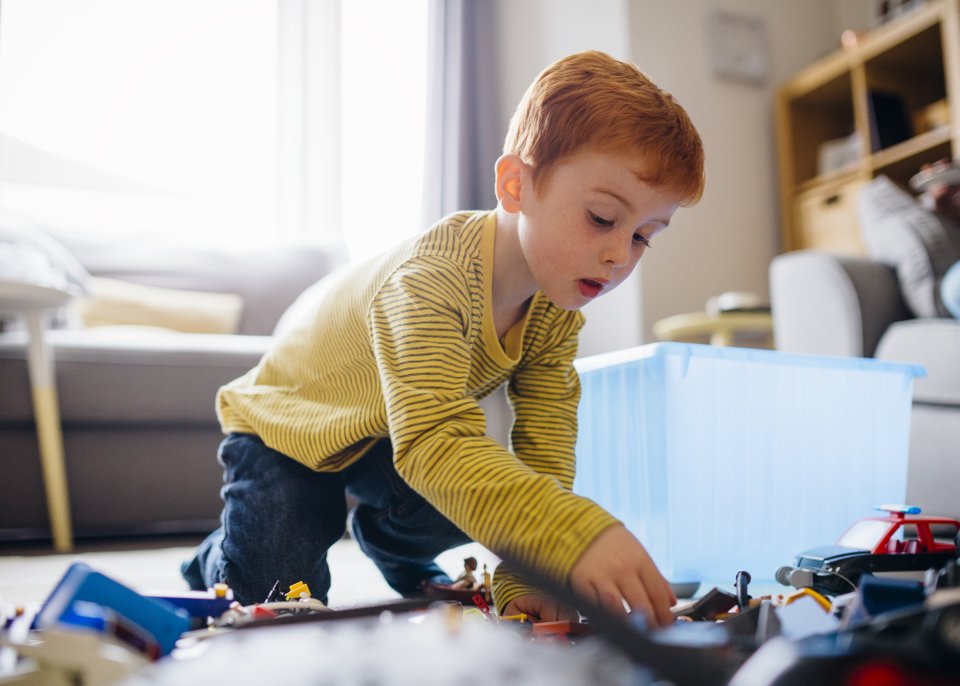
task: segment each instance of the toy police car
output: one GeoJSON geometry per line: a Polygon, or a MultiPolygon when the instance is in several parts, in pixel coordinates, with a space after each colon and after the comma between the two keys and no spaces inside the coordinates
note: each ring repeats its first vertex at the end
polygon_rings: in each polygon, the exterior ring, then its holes
{"type": "Polygon", "coordinates": [[[938,570],[957,557],[960,521],[943,517],[919,517],[920,508],[894,505],[881,505],[877,509],[889,512],[889,516],[866,518],[858,521],[846,531],[834,545],[818,547],[804,551],[797,556],[795,566],[784,566],[777,570],[776,577],[781,584],[801,588],[808,587],[827,595],[839,595],[855,590],[862,574],[922,572],[932,568],[938,570]]]}

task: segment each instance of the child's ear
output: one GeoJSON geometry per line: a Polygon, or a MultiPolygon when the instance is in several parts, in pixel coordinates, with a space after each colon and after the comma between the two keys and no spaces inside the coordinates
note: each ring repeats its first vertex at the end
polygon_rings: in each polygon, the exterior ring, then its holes
{"type": "Polygon", "coordinates": [[[505,154],[498,159],[496,165],[496,174],[495,189],[497,198],[501,206],[506,212],[513,213],[519,212],[520,208],[521,193],[523,186],[523,174],[525,165],[518,154],[505,154]]]}

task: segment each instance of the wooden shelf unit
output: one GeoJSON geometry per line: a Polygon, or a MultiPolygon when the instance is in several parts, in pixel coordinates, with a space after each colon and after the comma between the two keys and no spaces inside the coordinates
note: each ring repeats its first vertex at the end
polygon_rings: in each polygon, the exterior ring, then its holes
{"type": "Polygon", "coordinates": [[[856,216],[856,191],[873,177],[883,173],[902,185],[925,163],[960,156],[960,0],[933,0],[859,38],[855,46],[842,48],[809,65],[778,90],[775,109],[778,152],[783,250],[816,248],[847,254],[863,253],[856,216]],[[821,146],[850,136],[857,158],[836,169],[822,169],[821,146]],[[933,109],[945,112],[935,128],[921,121],[921,115],[933,109]]]}

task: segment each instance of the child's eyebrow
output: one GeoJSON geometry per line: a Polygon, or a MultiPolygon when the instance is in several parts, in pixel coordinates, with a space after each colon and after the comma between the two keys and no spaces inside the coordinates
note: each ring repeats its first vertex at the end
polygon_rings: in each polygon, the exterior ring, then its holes
{"type": "Polygon", "coordinates": [[[595,193],[596,192],[608,195],[619,201],[621,203],[626,206],[628,210],[633,211],[633,205],[625,198],[619,194],[615,192],[605,188],[601,187],[596,187],[592,189],[595,193]]]}

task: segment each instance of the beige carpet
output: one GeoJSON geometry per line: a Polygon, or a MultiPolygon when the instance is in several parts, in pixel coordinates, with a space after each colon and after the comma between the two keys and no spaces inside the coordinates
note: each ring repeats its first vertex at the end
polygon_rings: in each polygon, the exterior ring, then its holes
{"type": "MultiPolygon", "coordinates": [[[[173,593],[188,590],[179,573],[179,564],[192,554],[193,546],[180,546],[149,549],[94,551],[63,555],[9,554],[0,556],[0,607],[7,610],[16,605],[31,605],[44,600],[73,561],[80,561],[141,593],[173,593]]],[[[370,604],[398,598],[397,594],[388,586],[371,561],[365,557],[353,539],[343,539],[333,546],[329,552],[332,580],[329,601],[331,608],[370,604]]],[[[438,558],[438,564],[454,578],[462,571],[463,558],[471,555],[477,558],[481,567],[485,562],[492,571],[498,559],[479,544],[469,544],[446,552],[438,558]]]]}

